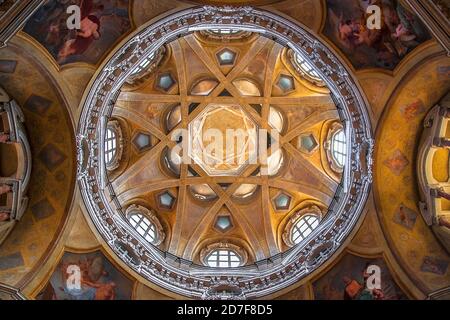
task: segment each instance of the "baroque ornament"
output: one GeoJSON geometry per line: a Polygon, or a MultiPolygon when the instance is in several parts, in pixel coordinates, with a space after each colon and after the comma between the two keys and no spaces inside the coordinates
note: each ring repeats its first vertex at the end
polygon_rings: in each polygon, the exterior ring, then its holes
{"type": "Polygon", "coordinates": [[[365,102],[355,82],[337,57],[321,41],[298,25],[274,14],[263,10],[249,7],[222,7],[204,6],[180,11],[140,30],[118,50],[97,75],[84,102],[78,133],[78,168],[79,186],[88,212],[98,231],[114,252],[132,269],[148,280],[168,290],[191,298],[224,299],[232,297],[251,299],[262,297],[292,285],[315,270],[333,255],[343,243],[357,222],[366,202],[372,181],[372,162],[373,142],[371,128],[365,102]],[[107,177],[103,153],[106,126],[123,83],[138,65],[167,42],[192,32],[222,27],[260,33],[288,47],[306,59],[324,79],[332,94],[346,129],[347,155],[343,177],[327,214],[317,229],[312,233],[307,242],[293,247],[287,251],[256,264],[230,270],[205,267],[170,255],[141,240],[138,233],[126,222],[126,216],[107,177]]]}

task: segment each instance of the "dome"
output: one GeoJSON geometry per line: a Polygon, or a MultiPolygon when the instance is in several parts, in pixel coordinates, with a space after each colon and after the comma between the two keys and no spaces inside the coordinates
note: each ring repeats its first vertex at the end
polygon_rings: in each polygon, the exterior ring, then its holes
{"type": "MultiPolygon", "coordinates": [[[[164,54],[160,63],[135,86],[123,83],[112,111],[112,116],[121,114],[133,131],[138,129],[133,119],[141,118],[140,124],[159,139],[159,143],[140,158],[127,163],[118,173],[106,171],[98,178],[111,188],[104,196],[116,198],[114,208],[105,202],[106,215],[120,209],[127,203],[148,203],[170,233],[158,247],[162,251],[191,262],[191,270],[207,275],[209,270],[230,276],[241,268],[259,274],[263,265],[279,255],[296,259],[303,256],[311,271],[325,261],[339,246],[334,237],[342,237],[352,229],[352,223],[361,212],[354,206],[365,201],[370,179],[350,174],[353,155],[342,141],[350,141],[358,135],[365,141],[370,141],[370,127],[366,120],[364,105],[353,104],[351,109],[361,113],[358,122],[365,130],[356,132],[352,127],[333,134],[331,159],[339,165],[339,170],[333,171],[333,167],[323,168],[322,161],[328,162],[327,135],[323,135],[320,128],[346,127],[349,123],[338,110],[331,92],[340,93],[332,88],[324,88],[322,83],[305,82],[297,61],[290,60],[293,50],[303,54],[304,47],[288,48],[255,32],[245,31],[245,36],[240,37],[240,25],[212,28],[207,37],[200,23],[189,33],[181,32],[177,39],[164,43],[164,54]],[[313,257],[302,251],[311,240],[315,251],[324,250],[322,256],[313,257]],[[351,187],[356,178],[359,184],[356,201],[343,191],[351,187]],[[331,231],[337,215],[343,227],[338,235],[331,231]],[[255,239],[259,230],[265,230],[262,242],[255,239]],[[329,234],[329,241],[324,242],[318,234],[329,234]],[[313,114],[305,117],[305,110],[314,110],[313,114]],[[349,214],[354,215],[353,221],[343,217],[349,214]],[[144,100],[147,105],[146,110],[140,107],[144,100]],[[308,156],[303,153],[306,145],[308,156]],[[229,41],[223,41],[229,35],[229,41]]],[[[126,43],[121,51],[131,45],[130,61],[145,61],[145,55],[154,56],[154,50],[137,50],[136,42],[145,40],[137,35],[126,43]]],[[[303,61],[303,68],[310,67],[309,76],[325,77],[317,65],[323,61],[303,61]]],[[[146,250],[156,255],[151,241],[156,237],[154,231],[147,240],[137,234],[135,240],[146,250]]],[[[200,291],[183,289],[175,282],[167,282],[163,287],[176,288],[188,296],[204,295],[200,291]]],[[[84,104],[84,116],[96,102],[94,98],[84,104]]],[[[95,222],[104,219],[93,209],[89,214],[95,222]]],[[[105,68],[113,72],[117,58],[112,58],[105,68]]],[[[359,93],[349,86],[345,89],[359,101],[359,93]]],[[[244,294],[250,297],[258,294],[253,288],[244,294]]],[[[284,33],[273,32],[273,37],[284,39],[284,33]]],[[[282,280],[273,290],[278,290],[285,285],[282,280]]],[[[117,78],[115,86],[119,86],[122,78],[117,78]]],[[[139,215],[133,221],[145,221],[139,215]]],[[[79,135],[87,128],[81,126],[79,135]]],[[[132,62],[129,70],[136,70],[132,62]]],[[[99,79],[96,87],[103,87],[99,79]]],[[[328,84],[334,78],[328,75],[328,84]]],[[[137,74],[130,73],[135,81],[137,74]]],[[[274,264],[274,270],[282,266],[274,264]]],[[[350,108],[344,104],[339,108],[350,108]]]]}

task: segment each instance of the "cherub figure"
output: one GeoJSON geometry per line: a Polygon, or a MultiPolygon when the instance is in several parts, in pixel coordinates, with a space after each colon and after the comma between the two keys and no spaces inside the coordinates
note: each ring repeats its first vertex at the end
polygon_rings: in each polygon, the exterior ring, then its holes
{"type": "Polygon", "coordinates": [[[80,8],[81,10],[81,14],[80,29],[76,33],[76,38],[67,40],[59,51],[58,54],[58,62],[62,63],[69,57],[73,55],[79,55],[85,52],[89,47],[93,41],[100,39],[101,36],[100,31],[100,25],[101,27],[100,19],[96,15],[92,14],[94,10],[99,10],[101,11],[103,7],[101,6],[94,7],[93,0],[82,0],[80,8]]]}

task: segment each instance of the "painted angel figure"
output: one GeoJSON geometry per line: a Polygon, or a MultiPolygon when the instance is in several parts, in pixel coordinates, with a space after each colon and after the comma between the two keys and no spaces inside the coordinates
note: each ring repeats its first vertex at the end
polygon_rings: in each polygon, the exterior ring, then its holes
{"type": "Polygon", "coordinates": [[[76,31],[76,37],[66,41],[58,53],[58,62],[63,63],[69,57],[73,55],[78,55],[84,53],[94,41],[100,39],[101,36],[100,31],[101,22],[99,17],[92,13],[103,9],[102,5],[94,5],[93,0],[82,0],[80,6],[81,14],[80,29],[76,31]]]}
{"type": "Polygon", "coordinates": [[[371,30],[367,28],[366,23],[367,17],[366,10],[367,6],[373,4],[373,0],[369,2],[367,1],[347,2],[352,5],[346,12],[338,6],[329,9],[329,17],[331,24],[335,26],[335,37],[339,42],[341,46],[351,52],[355,52],[356,49],[362,46],[372,47],[372,48],[377,46],[382,34],[382,30],[371,30]]]}

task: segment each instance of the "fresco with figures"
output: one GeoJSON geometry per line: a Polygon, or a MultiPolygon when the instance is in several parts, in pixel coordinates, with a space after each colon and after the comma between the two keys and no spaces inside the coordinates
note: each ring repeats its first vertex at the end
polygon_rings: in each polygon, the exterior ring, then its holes
{"type": "Polygon", "coordinates": [[[24,31],[30,35],[43,45],[53,57],[60,65],[76,62],[84,62],[92,64],[98,63],[105,53],[109,51],[118,40],[131,29],[131,22],[129,16],[129,0],[109,0],[105,1],[93,0],[48,0],[32,17],[24,27],[24,31]],[[67,12],[68,5],[78,5],[81,12],[81,17],[80,30],[69,30],[67,22],[70,16],[67,12]]]}
{"type": "Polygon", "coordinates": [[[36,297],[41,300],[127,300],[131,299],[133,290],[133,282],[118,271],[100,251],[90,253],[80,254],[70,253],[66,252],[57,266],[44,290],[36,297]],[[76,286],[73,269],[79,269],[81,274],[79,286],[76,286]]]}
{"type": "Polygon", "coordinates": [[[315,299],[322,300],[402,300],[408,299],[394,281],[388,269],[384,260],[380,258],[374,259],[368,259],[355,256],[350,254],[346,254],[337,265],[332,268],[329,272],[313,284],[315,299]],[[377,266],[381,269],[381,289],[370,289],[366,283],[371,274],[367,272],[368,267],[372,265],[377,266]]]}
{"type": "Polygon", "coordinates": [[[346,56],[356,69],[369,68],[381,68],[389,70],[393,70],[407,54],[422,43],[430,39],[430,35],[418,17],[413,14],[399,0],[327,0],[328,13],[324,33],[346,56]],[[367,12],[368,5],[378,5],[381,10],[381,28],[372,30],[367,27],[367,20],[372,14],[367,12]]]}

